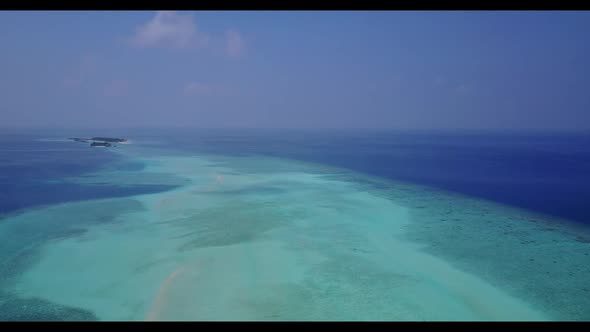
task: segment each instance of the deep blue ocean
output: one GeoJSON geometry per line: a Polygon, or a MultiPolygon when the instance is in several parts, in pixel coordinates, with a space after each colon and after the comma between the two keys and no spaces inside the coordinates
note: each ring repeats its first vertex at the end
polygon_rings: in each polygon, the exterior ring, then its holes
{"type": "MultiPolygon", "coordinates": [[[[583,223],[590,224],[590,133],[403,132],[376,130],[200,130],[146,129],[110,132],[94,132],[79,136],[112,135],[128,137],[137,142],[157,142],[159,147],[181,148],[188,151],[237,155],[259,154],[310,161],[346,168],[372,175],[424,185],[486,199],[583,223]]],[[[141,169],[142,165],[122,161],[107,149],[93,149],[84,144],[39,140],[46,138],[65,138],[73,135],[70,131],[53,131],[18,133],[0,133],[0,213],[7,213],[30,207],[74,200],[133,195],[170,189],[162,186],[145,186],[125,187],[102,185],[79,185],[60,183],[59,179],[95,171],[103,167],[127,169],[141,169]]]]}
{"type": "Polygon", "coordinates": [[[68,177],[75,176],[96,171],[107,166],[116,169],[141,170],[143,164],[121,161],[117,155],[103,149],[91,149],[88,145],[65,141],[53,141],[45,139],[60,139],[60,135],[10,134],[0,134],[0,214],[14,212],[28,208],[51,204],[101,198],[130,196],[170,189],[170,186],[143,185],[139,186],[82,185],[60,180],[68,177]]]}

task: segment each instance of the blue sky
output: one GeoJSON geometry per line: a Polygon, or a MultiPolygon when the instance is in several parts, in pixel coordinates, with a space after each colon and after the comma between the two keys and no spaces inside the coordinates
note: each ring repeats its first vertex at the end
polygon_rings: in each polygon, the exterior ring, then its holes
{"type": "Polygon", "coordinates": [[[308,128],[345,127],[415,129],[590,129],[590,12],[410,12],[325,12],[188,11],[170,12],[5,12],[0,12],[0,127],[43,126],[104,127],[178,126],[201,127],[300,127],[308,128]]]}

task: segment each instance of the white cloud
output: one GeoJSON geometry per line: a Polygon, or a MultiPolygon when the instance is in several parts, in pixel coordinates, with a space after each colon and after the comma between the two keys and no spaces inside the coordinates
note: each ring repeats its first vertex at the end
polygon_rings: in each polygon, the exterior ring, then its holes
{"type": "Polygon", "coordinates": [[[245,50],[245,44],[244,40],[240,34],[240,33],[234,30],[229,30],[227,33],[226,46],[226,50],[229,55],[233,57],[237,57],[243,54],[245,50]]]}
{"type": "Polygon", "coordinates": [[[208,41],[208,36],[204,33],[198,31],[192,15],[183,15],[173,11],[158,11],[150,21],[137,28],[135,35],[131,39],[132,45],[139,47],[164,47],[177,48],[204,47],[208,41]]]}

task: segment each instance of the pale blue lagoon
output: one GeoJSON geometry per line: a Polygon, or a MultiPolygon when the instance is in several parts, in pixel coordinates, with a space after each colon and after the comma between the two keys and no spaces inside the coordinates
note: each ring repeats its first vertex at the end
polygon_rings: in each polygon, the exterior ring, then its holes
{"type": "Polygon", "coordinates": [[[41,133],[3,133],[0,137],[0,320],[386,320],[438,321],[443,320],[590,320],[590,235],[588,225],[590,135],[554,135],[398,133],[356,131],[156,130],[80,133],[55,130],[41,133]],[[129,143],[110,148],[94,148],[64,138],[94,135],[127,136],[129,143]]]}

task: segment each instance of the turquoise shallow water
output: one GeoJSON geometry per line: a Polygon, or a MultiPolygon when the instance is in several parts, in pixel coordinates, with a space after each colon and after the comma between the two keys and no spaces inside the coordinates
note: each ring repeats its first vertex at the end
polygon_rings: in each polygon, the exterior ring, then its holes
{"type": "MultiPolygon", "coordinates": [[[[177,188],[166,192],[62,204],[30,210],[4,218],[0,224],[0,234],[24,234],[40,245],[18,249],[3,265],[0,306],[13,308],[0,318],[102,320],[582,320],[590,318],[587,288],[589,247],[586,233],[565,222],[555,223],[548,217],[471,198],[404,183],[400,183],[323,165],[271,157],[200,154],[143,147],[140,143],[116,150],[126,158],[146,165],[142,170],[105,169],[66,180],[75,183],[116,183],[120,185],[171,185],[177,188]]],[[[5,248],[19,248],[6,242],[5,248]]]]}

